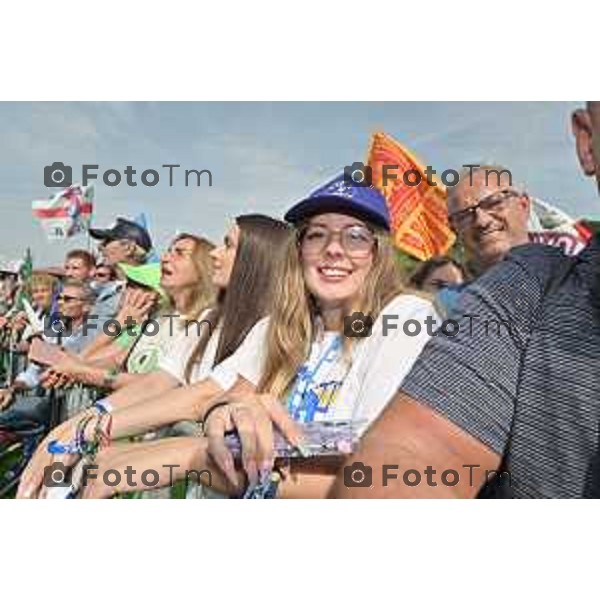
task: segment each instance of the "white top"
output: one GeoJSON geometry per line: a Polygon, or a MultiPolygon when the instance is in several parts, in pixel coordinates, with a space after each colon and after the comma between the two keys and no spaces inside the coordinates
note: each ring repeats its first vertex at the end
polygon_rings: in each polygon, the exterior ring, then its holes
{"type": "MultiPolygon", "coordinates": [[[[238,348],[237,351],[213,368],[222,329],[220,323],[215,329],[209,339],[199,363],[194,364],[190,376],[190,385],[209,377],[225,391],[229,389],[235,384],[239,372],[249,373],[257,370],[250,381],[258,381],[262,367],[262,354],[256,354],[255,346],[264,351],[264,341],[268,325],[268,317],[256,323],[248,333],[238,348]]],[[[159,368],[167,372],[181,382],[185,384],[185,372],[188,361],[198,341],[197,337],[193,335],[193,341],[186,346],[182,345],[168,353],[162,353],[159,362],[159,368]]],[[[201,314],[198,319],[199,323],[208,316],[208,310],[201,314]]]]}
{"type": "MultiPolygon", "coordinates": [[[[202,322],[208,315],[211,309],[205,309],[197,319],[197,324],[191,321],[187,325],[187,335],[185,326],[177,329],[170,345],[161,352],[158,362],[158,368],[168,373],[181,383],[185,383],[185,372],[187,364],[199,340],[199,333],[202,333],[202,328],[209,326],[207,321],[202,322]]],[[[211,334],[200,362],[195,364],[190,375],[190,383],[192,384],[207,377],[211,370],[216,353],[220,335],[219,327],[211,334]]]]}
{"type": "Polygon", "coordinates": [[[236,351],[213,369],[210,373],[210,378],[224,390],[228,390],[233,386],[240,375],[256,386],[261,378],[266,346],[266,336],[270,317],[265,317],[256,323],[246,336],[236,351]]]}
{"type": "MultiPolygon", "coordinates": [[[[300,421],[323,420],[351,420],[360,422],[359,429],[361,433],[374,421],[394,395],[430,337],[426,320],[430,317],[429,331],[435,331],[441,324],[441,319],[430,302],[414,295],[401,294],[386,305],[373,325],[371,335],[354,342],[351,353],[351,365],[344,359],[342,347],[342,333],[326,332],[312,345],[309,359],[302,368],[286,403],[293,417],[300,421]],[[412,319],[418,323],[408,323],[404,332],[404,325],[412,319]]],[[[257,386],[261,376],[265,352],[268,318],[264,318],[251,330],[237,352],[214,370],[210,375],[227,390],[239,375],[257,386]]]]}

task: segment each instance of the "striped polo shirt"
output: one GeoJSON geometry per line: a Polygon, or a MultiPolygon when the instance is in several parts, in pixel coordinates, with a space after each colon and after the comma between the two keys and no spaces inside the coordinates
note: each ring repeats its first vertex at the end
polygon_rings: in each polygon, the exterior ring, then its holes
{"type": "Polygon", "coordinates": [[[429,341],[411,372],[402,384],[402,390],[416,400],[430,407],[488,446],[503,457],[502,470],[509,473],[491,483],[492,496],[534,498],[600,497],[600,240],[599,236],[577,258],[565,257],[559,249],[538,245],[526,245],[512,250],[505,260],[468,287],[461,298],[459,306],[449,317],[456,320],[460,326],[456,335],[438,335],[429,341]]]}

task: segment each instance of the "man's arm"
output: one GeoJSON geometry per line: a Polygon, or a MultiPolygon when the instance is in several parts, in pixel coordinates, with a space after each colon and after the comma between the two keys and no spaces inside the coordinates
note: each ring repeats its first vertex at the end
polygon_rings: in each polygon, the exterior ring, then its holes
{"type": "Polygon", "coordinates": [[[347,487],[344,482],[344,469],[341,470],[330,492],[332,498],[474,498],[486,480],[486,470],[492,471],[498,468],[501,458],[498,454],[432,409],[399,392],[364,437],[357,452],[345,463],[348,467],[359,461],[372,469],[372,487],[347,487]],[[405,478],[410,483],[415,483],[418,472],[420,479],[419,485],[406,485],[405,478]],[[458,481],[452,485],[457,478],[450,471],[458,472],[458,481]]]}

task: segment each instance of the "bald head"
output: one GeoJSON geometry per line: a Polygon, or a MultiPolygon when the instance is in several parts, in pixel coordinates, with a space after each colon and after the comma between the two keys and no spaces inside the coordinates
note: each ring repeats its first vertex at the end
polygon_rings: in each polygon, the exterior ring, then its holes
{"type": "Polygon", "coordinates": [[[500,262],[513,247],[528,243],[528,223],[530,207],[530,201],[527,194],[513,185],[511,171],[499,165],[481,165],[477,170],[462,172],[458,184],[448,190],[448,209],[450,221],[455,231],[463,243],[468,255],[478,270],[483,271],[500,262]]]}

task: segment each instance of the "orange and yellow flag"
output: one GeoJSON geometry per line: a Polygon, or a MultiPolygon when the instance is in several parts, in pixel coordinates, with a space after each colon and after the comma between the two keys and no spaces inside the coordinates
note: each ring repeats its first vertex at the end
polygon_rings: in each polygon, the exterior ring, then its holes
{"type": "Polygon", "coordinates": [[[390,213],[392,236],[397,247],[420,260],[426,260],[446,253],[454,243],[455,237],[449,226],[446,202],[446,187],[434,177],[429,180],[437,185],[430,185],[425,174],[425,168],[405,147],[383,132],[373,134],[369,152],[368,163],[372,170],[372,185],[383,193],[387,201],[390,213]]]}

